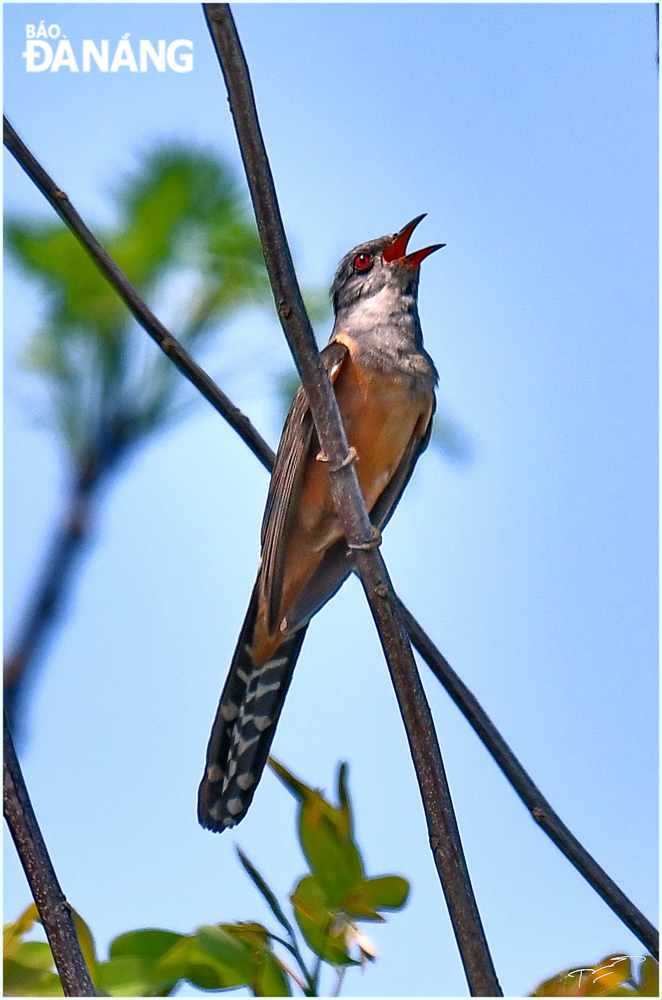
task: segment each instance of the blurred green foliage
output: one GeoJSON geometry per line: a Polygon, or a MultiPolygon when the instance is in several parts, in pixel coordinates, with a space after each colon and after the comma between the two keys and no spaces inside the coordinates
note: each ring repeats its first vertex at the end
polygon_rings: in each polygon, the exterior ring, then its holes
{"type": "Polygon", "coordinates": [[[541,983],[531,995],[535,997],[568,997],[579,996],[614,997],[659,996],[659,964],[652,956],[646,956],[639,963],[630,956],[622,954],[608,955],[591,967],[583,967],[566,970],[541,983]]]}
{"type": "MultiPolygon", "coordinates": [[[[319,996],[321,964],[325,962],[337,970],[336,996],[346,968],[376,959],[376,948],[357,925],[357,920],[383,921],[380,911],[402,909],[409,895],[409,884],[403,877],[392,875],[366,879],[362,856],[354,838],[352,813],[347,784],[347,765],[341,764],[337,778],[338,806],[331,805],[320,792],[304,784],[272,758],[271,767],[299,802],[297,836],[310,871],[298,881],[290,898],[296,924],[314,957],[312,968],[306,963],[295,929],[273,891],[242,851],[238,851],[241,863],[281,928],[275,933],[256,921],[202,926],[189,936],[161,929],[138,930],[121,935],[111,943],[108,960],[99,962],[91,930],[78,914],[74,914],[80,942],[95,987],[104,994],[114,996],[168,996],[185,981],[203,990],[222,990],[247,986],[255,997],[291,996],[295,984],[305,996],[319,996]],[[286,949],[287,961],[280,955],[286,949]]],[[[33,904],[14,922],[4,927],[4,996],[63,996],[48,943],[25,939],[40,918],[33,904]]]]}
{"type": "MultiPolygon", "coordinates": [[[[5,245],[10,259],[45,292],[46,306],[42,324],[32,337],[22,360],[47,386],[50,404],[49,422],[55,425],[75,466],[112,464],[127,447],[164,424],[179,412],[177,388],[183,383],[180,373],[136,325],[129,312],[72,234],[58,221],[32,221],[10,216],[5,223],[5,245]]],[[[101,242],[148,302],[155,306],[165,294],[175,299],[174,335],[191,350],[242,306],[271,303],[258,237],[231,169],[218,156],[199,149],[170,144],[158,146],[144,156],[137,171],[127,176],[112,194],[118,223],[112,228],[96,230],[101,242]]]]}
{"type": "MultiPolygon", "coordinates": [[[[46,303],[42,323],[32,336],[21,360],[46,388],[49,401],[47,423],[56,428],[75,469],[106,470],[131,446],[182,413],[182,377],[175,367],[136,325],[128,310],[72,234],[59,220],[47,221],[10,216],[5,221],[5,245],[9,259],[42,290],[46,303]]],[[[258,236],[233,172],[217,154],[188,146],[162,143],[145,154],[136,171],[127,175],[112,193],[117,224],[96,230],[101,243],[155,311],[165,298],[174,303],[173,334],[190,350],[195,349],[245,305],[273,308],[258,236]]],[[[449,416],[438,411],[432,441],[447,458],[460,464],[471,459],[470,439],[449,416]]],[[[327,294],[310,288],[304,296],[314,325],[320,325],[330,313],[327,294]]],[[[286,412],[299,384],[295,372],[282,375],[278,389],[286,412]]]]}

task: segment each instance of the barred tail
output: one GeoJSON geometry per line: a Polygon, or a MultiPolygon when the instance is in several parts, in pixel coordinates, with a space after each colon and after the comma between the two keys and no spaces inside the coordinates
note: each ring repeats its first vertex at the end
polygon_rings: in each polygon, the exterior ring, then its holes
{"type": "Polygon", "coordinates": [[[249,654],[257,612],[258,602],[256,586],[253,593],[221,697],[208,746],[205,774],[199,788],[198,817],[202,827],[220,832],[239,823],[247,811],[265,766],[278,721],[306,631],[306,625],[284,641],[270,660],[256,667],[249,654]]]}

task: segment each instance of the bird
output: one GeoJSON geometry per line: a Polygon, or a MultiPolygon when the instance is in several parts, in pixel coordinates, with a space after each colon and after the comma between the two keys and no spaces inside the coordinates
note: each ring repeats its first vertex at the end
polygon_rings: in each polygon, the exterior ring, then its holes
{"type": "MultiPolygon", "coordinates": [[[[208,744],[205,769],[198,796],[198,820],[204,828],[219,832],[236,825],[246,814],[265,766],[278,721],[310,619],[335,594],[354,569],[356,553],[347,543],[330,494],[328,465],[320,447],[303,386],[297,392],[285,422],[275,460],[261,530],[261,556],[255,585],[222,693],[208,744]]],[[[409,239],[425,214],[418,216],[397,233],[360,244],[342,258],[330,290],[335,318],[330,340],[320,353],[337,399],[377,544],[430,438],[438,377],[434,363],[424,347],[418,311],[419,268],[423,259],[446,244],[436,244],[407,254],[409,239]]]]}

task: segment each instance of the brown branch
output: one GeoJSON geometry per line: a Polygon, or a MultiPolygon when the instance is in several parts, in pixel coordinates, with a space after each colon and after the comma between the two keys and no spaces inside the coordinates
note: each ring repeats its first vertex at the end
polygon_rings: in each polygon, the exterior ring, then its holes
{"type": "Polygon", "coordinates": [[[54,534],[48,554],[20,625],[17,637],[5,658],[3,679],[5,716],[11,732],[16,740],[22,699],[28,682],[48,636],[62,612],[72,575],[78,559],[88,540],[93,498],[100,481],[99,474],[89,479],[82,475],[72,485],[65,504],[64,515],[54,534]]]}
{"type": "Polygon", "coordinates": [[[348,443],[332,387],[321,360],[300,292],[279,211],[273,181],[257,117],[248,70],[228,4],[204,4],[204,8],[225,81],[278,314],[305,389],[321,447],[329,462],[331,493],[349,545],[357,549],[356,565],[376,624],[397,695],[424,804],[431,846],[472,995],[500,997],[501,993],[473,893],[431,714],[383,559],[377,549],[368,549],[374,535],[353,463],[349,461],[348,443]]]}
{"type": "Polygon", "coordinates": [[[5,719],[4,738],[3,804],[5,817],[31,889],[39,915],[50,945],[65,995],[74,997],[97,996],[81,950],[71,909],[61,889],[33,810],[18,762],[9,730],[5,719]]]}
{"type": "MultiPolygon", "coordinates": [[[[410,612],[399,602],[400,611],[413,644],[460,709],[517,793],[530,810],[535,820],[616,914],[655,956],[658,952],[658,932],[581,845],[549,805],[473,695],[456,674],[410,612]]],[[[12,151],[29,176],[47,178],[49,184],[39,187],[53,205],[46,188],[54,188],[53,182],[19,139],[12,151]]],[[[251,424],[251,435],[241,437],[269,472],[273,468],[274,453],[251,424]]],[[[223,402],[224,396],[219,389],[215,408],[235,427],[229,415],[237,410],[232,403],[226,413],[223,402]]],[[[68,224],[75,236],[84,242],[77,220],[77,213],[73,213],[68,224]]],[[[88,246],[90,256],[99,265],[94,247],[88,246]]],[[[83,234],[87,227],[81,222],[83,234]]],[[[12,134],[17,135],[6,122],[12,134]]],[[[115,286],[121,296],[121,287],[115,286]]]]}
{"type": "Polygon", "coordinates": [[[70,202],[67,194],[57,186],[24,144],[5,116],[3,116],[4,143],[74,235],[88,252],[96,265],[127,306],[134,317],[182,373],[225,418],[268,469],[274,455],[246,416],[238,409],[144,303],[137,290],[99,242],[70,202]]]}
{"type": "Polygon", "coordinates": [[[537,787],[479,703],[404,604],[399,600],[400,611],[412,643],[475,731],[536,822],[614,912],[657,959],[659,954],[659,937],[656,929],[628,898],[593,858],[563,822],[537,787]]]}

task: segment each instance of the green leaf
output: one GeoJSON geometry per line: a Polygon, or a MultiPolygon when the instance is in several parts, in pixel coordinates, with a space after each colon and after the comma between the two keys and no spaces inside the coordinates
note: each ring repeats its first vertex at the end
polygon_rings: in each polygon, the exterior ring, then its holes
{"type": "Polygon", "coordinates": [[[90,974],[92,980],[96,985],[97,969],[97,958],[94,939],[89,927],[80,915],[72,908],[71,910],[82,953],[90,974]]]}
{"type": "Polygon", "coordinates": [[[105,992],[115,996],[150,996],[167,989],[172,989],[178,980],[159,975],[156,969],[156,961],[132,956],[124,956],[111,959],[98,965],[98,987],[105,992]]]}
{"type": "Polygon", "coordinates": [[[593,978],[595,988],[606,993],[618,988],[629,981],[632,977],[632,963],[630,957],[619,952],[619,954],[607,956],[598,963],[593,978]]]}
{"type": "Polygon", "coordinates": [[[29,968],[44,971],[52,971],[54,965],[54,961],[50,946],[47,942],[35,941],[25,941],[15,950],[12,956],[13,960],[29,968]]]}
{"type": "Polygon", "coordinates": [[[211,954],[200,947],[196,935],[188,937],[183,937],[156,963],[155,974],[164,978],[176,981],[185,979],[202,989],[223,989],[247,984],[243,976],[238,975],[225,965],[217,961],[211,954]]]}
{"type": "Polygon", "coordinates": [[[312,790],[290,772],[279,762],[271,755],[268,759],[268,764],[274,772],[293,795],[302,803],[306,801],[312,790]]]}
{"type": "MultiPolygon", "coordinates": [[[[35,979],[32,983],[27,995],[31,992],[37,995],[62,995],[57,974],[53,972],[54,962],[49,944],[37,941],[22,941],[23,936],[30,931],[35,923],[41,922],[36,906],[32,903],[15,923],[4,925],[4,957],[14,959],[19,966],[50,973],[35,979]],[[43,994],[42,989],[51,991],[43,994]]],[[[82,953],[90,973],[92,980],[96,983],[97,962],[94,941],[89,927],[76,911],[71,908],[73,918],[82,953]]],[[[13,976],[18,975],[19,969],[13,969],[13,976]]]]}
{"type": "Polygon", "coordinates": [[[225,923],[217,925],[222,930],[245,945],[250,949],[258,948],[259,949],[270,946],[271,935],[269,931],[263,924],[253,921],[249,922],[239,921],[231,924],[225,923]]]}
{"type": "Polygon", "coordinates": [[[338,769],[337,780],[337,791],[340,807],[339,811],[343,819],[342,832],[348,838],[353,837],[353,818],[347,781],[348,777],[348,766],[347,762],[341,762],[338,769]]]}
{"type": "Polygon", "coordinates": [[[264,951],[260,957],[258,964],[258,969],[254,984],[254,992],[256,996],[265,997],[287,997],[292,995],[287,977],[275,954],[271,951],[264,951]]]}
{"type": "Polygon", "coordinates": [[[257,922],[238,922],[233,924],[221,924],[218,928],[247,948],[250,962],[250,978],[247,982],[257,996],[290,996],[288,981],[278,960],[271,947],[271,934],[265,926],[257,922]]]}
{"type": "Polygon", "coordinates": [[[3,964],[4,996],[24,996],[28,997],[41,996],[64,996],[59,977],[55,973],[34,968],[14,959],[5,959],[3,964]]]}
{"type": "Polygon", "coordinates": [[[338,906],[344,895],[363,880],[363,865],[359,850],[353,839],[353,825],[346,784],[346,765],[341,765],[338,776],[338,788],[341,807],[337,808],[330,804],[320,792],[307,786],[293,775],[281,764],[270,757],[271,767],[288,788],[300,801],[299,820],[299,837],[303,852],[319,884],[323,889],[331,907],[338,906]]]}
{"type": "Polygon", "coordinates": [[[357,964],[350,957],[344,939],[342,931],[334,933],[336,920],[336,914],[330,909],[328,900],[323,889],[314,876],[307,876],[300,880],[290,898],[297,922],[308,945],[314,953],[334,966],[357,964]]]}
{"type": "Polygon", "coordinates": [[[379,877],[363,881],[355,886],[344,895],[340,905],[347,913],[357,918],[379,921],[384,920],[377,911],[382,909],[395,910],[401,909],[407,902],[410,889],[409,883],[402,877],[393,875],[379,877]]]}
{"type": "Polygon", "coordinates": [[[123,934],[112,941],[110,947],[110,957],[114,958],[132,956],[156,960],[161,958],[178,942],[185,936],[170,931],[155,929],[144,929],[123,934]]]}
{"type": "Polygon", "coordinates": [[[39,920],[38,910],[33,902],[20,916],[17,921],[5,924],[3,928],[3,953],[5,958],[11,957],[14,951],[21,943],[22,939],[31,929],[35,922],[39,920]]]}
{"type": "MultiPolygon", "coordinates": [[[[55,971],[52,953],[48,943],[39,941],[21,941],[14,934],[9,935],[11,956],[5,951],[3,966],[4,996],[64,996],[59,977],[55,971]]],[[[19,928],[19,934],[29,930],[35,921],[36,907],[30,907],[16,923],[5,927],[6,932],[8,927],[19,928]]]]}
{"type": "Polygon", "coordinates": [[[637,992],[639,996],[659,996],[659,964],[652,956],[646,956],[642,962],[639,973],[639,984],[637,992]]]}
{"type": "MultiPolygon", "coordinates": [[[[659,995],[656,987],[653,993],[640,992],[643,987],[645,960],[640,971],[641,983],[633,985],[633,971],[631,958],[622,952],[605,957],[593,965],[574,968],[560,973],[541,983],[530,996],[587,996],[606,997],[648,995],[659,995]]],[[[645,971],[653,973],[648,987],[653,989],[655,974],[649,965],[645,971]]]]}
{"type": "Polygon", "coordinates": [[[218,926],[209,925],[198,928],[197,935],[197,941],[200,949],[213,957],[217,962],[237,976],[239,981],[244,984],[249,984],[251,979],[252,967],[250,951],[247,946],[226,930],[218,926]]]}

